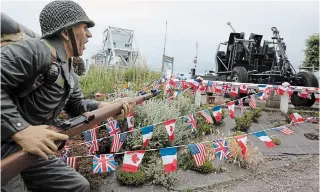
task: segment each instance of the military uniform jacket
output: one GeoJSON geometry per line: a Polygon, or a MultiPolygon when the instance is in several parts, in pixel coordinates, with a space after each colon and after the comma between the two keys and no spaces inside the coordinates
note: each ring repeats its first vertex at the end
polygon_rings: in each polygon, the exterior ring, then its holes
{"type": "Polygon", "coordinates": [[[28,39],[7,45],[1,48],[1,141],[9,139],[11,140],[11,136],[18,131],[23,129],[31,125],[53,125],[54,121],[63,109],[72,117],[80,115],[85,112],[94,110],[98,108],[99,102],[92,100],[84,99],[82,91],[79,85],[78,79],[73,70],[72,63],[67,61],[63,42],[59,39],[46,40],[56,49],[58,65],[58,77],[52,84],[45,83],[30,93],[23,97],[19,97],[18,94],[24,83],[41,73],[51,65],[51,50],[46,44],[38,39],[28,39]]]}

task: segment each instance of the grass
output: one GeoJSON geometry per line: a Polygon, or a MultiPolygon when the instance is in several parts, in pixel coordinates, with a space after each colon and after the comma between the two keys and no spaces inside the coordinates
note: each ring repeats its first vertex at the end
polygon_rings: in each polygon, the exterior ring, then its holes
{"type": "Polygon", "coordinates": [[[91,65],[91,66],[87,74],[83,76],[80,76],[80,82],[83,93],[86,98],[92,98],[94,94],[98,92],[101,93],[111,93],[115,90],[121,90],[125,89],[128,82],[130,82],[134,90],[142,90],[146,88],[147,84],[151,84],[155,79],[159,79],[162,73],[153,71],[145,67],[133,66],[125,69],[121,69],[109,68],[103,66],[91,65]]]}

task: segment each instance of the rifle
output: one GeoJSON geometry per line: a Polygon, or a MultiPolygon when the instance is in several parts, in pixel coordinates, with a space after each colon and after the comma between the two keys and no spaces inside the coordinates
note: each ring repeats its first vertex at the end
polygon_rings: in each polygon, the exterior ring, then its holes
{"type": "MultiPolygon", "coordinates": [[[[111,104],[109,106],[94,110],[90,112],[87,112],[77,117],[67,120],[62,123],[57,127],[49,126],[48,129],[64,134],[68,135],[70,137],[80,134],[84,131],[91,129],[95,125],[100,123],[111,117],[113,117],[121,113],[123,102],[111,104]]],[[[36,163],[39,156],[21,150],[16,152],[1,160],[1,185],[5,185],[9,181],[12,179],[22,171],[35,163],[36,163]]],[[[155,96],[159,95],[160,91],[158,90],[152,90],[151,93],[136,97],[131,100],[134,104],[138,104],[155,96]]],[[[65,146],[65,141],[55,141],[55,144],[59,145],[58,150],[60,150],[65,146]]]]}

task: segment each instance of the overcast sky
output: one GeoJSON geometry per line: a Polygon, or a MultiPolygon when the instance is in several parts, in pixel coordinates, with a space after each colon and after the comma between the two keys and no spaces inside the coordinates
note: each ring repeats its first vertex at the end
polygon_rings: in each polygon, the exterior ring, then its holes
{"type": "MultiPolygon", "coordinates": [[[[96,22],[96,26],[91,29],[93,36],[87,45],[83,59],[91,58],[89,57],[102,48],[103,32],[108,26],[112,26],[134,30],[138,49],[142,55],[146,57],[148,66],[154,69],[160,69],[164,43],[165,29],[165,22],[168,21],[166,54],[175,58],[175,72],[189,73],[191,68],[194,66],[193,62],[196,50],[195,45],[198,40],[198,59],[197,72],[202,73],[206,70],[213,70],[215,62],[215,54],[218,44],[227,40],[232,29],[226,24],[229,20],[237,32],[245,32],[246,40],[251,33],[262,34],[264,39],[271,40],[272,33],[271,27],[276,26],[280,32],[280,36],[284,38],[287,46],[287,54],[291,63],[296,67],[303,61],[304,57],[305,39],[310,35],[314,33],[319,33],[319,1],[270,1],[266,2],[262,1],[205,1],[201,2],[189,1],[153,1],[89,0],[76,1],[84,8],[90,18],[96,22]]],[[[32,1],[2,0],[1,5],[2,12],[4,12],[17,21],[23,24],[36,32],[41,35],[38,17],[41,10],[49,1],[44,0],[40,1],[32,1]]]]}

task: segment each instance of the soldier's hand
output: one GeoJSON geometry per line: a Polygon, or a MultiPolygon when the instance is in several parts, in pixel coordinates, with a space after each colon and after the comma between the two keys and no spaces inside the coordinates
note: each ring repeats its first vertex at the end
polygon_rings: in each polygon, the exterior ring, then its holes
{"type": "Polygon", "coordinates": [[[30,126],[14,134],[12,137],[22,148],[24,150],[28,152],[39,156],[47,160],[48,156],[46,155],[54,154],[57,150],[58,148],[54,142],[56,140],[66,140],[70,137],[67,135],[61,134],[51,130],[47,129],[48,125],[40,125],[38,126],[30,126]]]}
{"type": "Polygon", "coordinates": [[[101,102],[99,106],[99,108],[108,106],[108,105],[116,103],[122,103],[122,109],[120,114],[114,117],[111,118],[115,119],[120,120],[122,119],[128,115],[133,112],[134,109],[133,98],[127,97],[123,98],[121,98],[114,100],[116,101],[108,102],[101,102]]]}

